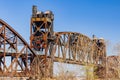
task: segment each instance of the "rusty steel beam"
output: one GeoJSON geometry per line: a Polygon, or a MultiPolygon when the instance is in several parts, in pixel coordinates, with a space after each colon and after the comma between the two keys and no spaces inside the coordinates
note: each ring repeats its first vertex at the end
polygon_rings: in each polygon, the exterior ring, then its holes
{"type": "Polygon", "coordinates": [[[0,18],[0,76],[8,76],[6,77],[11,76],[11,77],[14,76],[30,76],[32,74],[31,70],[30,66],[31,68],[31,64],[34,56],[35,57],[36,56],[35,52],[31,49],[27,43],[12,27],[2,20],[0,18]]]}
{"type": "MultiPolygon", "coordinates": [[[[16,35],[21,41],[22,43],[28,47],[33,54],[34,55],[35,55],[35,51],[34,53],[29,46],[29,44],[23,39],[21,35],[16,32],[13,28],[4,21],[1,19],[0,18],[0,23],[2,27],[0,28],[1,32],[3,31],[3,28],[6,27],[9,31],[13,33],[14,36],[13,37],[16,35]],[[4,26],[4,27],[3,27],[3,26],[4,26]],[[1,29],[2,29],[2,30],[1,30],[1,29]]],[[[8,35],[10,35],[9,33],[8,35]]],[[[9,38],[10,38],[10,37],[9,36],[9,38]]],[[[12,38],[12,37],[11,36],[11,38],[12,38]]]]}

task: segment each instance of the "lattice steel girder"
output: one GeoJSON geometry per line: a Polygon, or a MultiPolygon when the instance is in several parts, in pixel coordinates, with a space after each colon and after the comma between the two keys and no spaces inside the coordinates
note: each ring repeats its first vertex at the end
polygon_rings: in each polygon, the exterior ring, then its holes
{"type": "MultiPolygon", "coordinates": [[[[64,59],[62,61],[64,60],[64,62],[67,60],[72,60],[76,62],[85,63],[94,63],[99,64],[100,62],[99,63],[99,58],[104,57],[105,57],[105,46],[100,45],[102,46],[98,46],[94,40],[82,34],[74,32],[58,32],[54,34],[56,35],[55,36],[56,38],[54,42],[53,48],[51,53],[52,53],[51,55],[53,56],[62,59],[60,58],[64,59]]],[[[102,44],[104,45],[104,43],[102,44]]],[[[58,59],[57,60],[58,62],[58,59]]]]}
{"type": "Polygon", "coordinates": [[[24,39],[10,26],[7,23],[0,19],[0,76],[30,76],[32,72],[31,71],[31,64],[34,56],[36,56],[35,54],[24,39]]]}
{"type": "MultiPolygon", "coordinates": [[[[56,32],[55,35],[55,39],[53,43],[51,44],[48,44],[48,46],[46,50],[47,54],[46,56],[50,57],[52,62],[60,62],[73,64],[86,65],[86,64],[89,65],[91,64],[98,67],[99,69],[99,66],[97,65],[99,65],[105,68],[106,64],[106,49],[104,41],[99,39],[91,39],[88,37],[82,34],[74,32],[56,32]],[[52,45],[52,48],[51,46],[52,45]]],[[[103,73],[105,73],[106,69],[102,70],[104,71],[100,71],[103,73]]],[[[106,75],[104,74],[100,74],[100,75],[98,74],[99,78],[102,75],[106,75]]],[[[97,72],[96,70],[95,72],[97,72]]]]}

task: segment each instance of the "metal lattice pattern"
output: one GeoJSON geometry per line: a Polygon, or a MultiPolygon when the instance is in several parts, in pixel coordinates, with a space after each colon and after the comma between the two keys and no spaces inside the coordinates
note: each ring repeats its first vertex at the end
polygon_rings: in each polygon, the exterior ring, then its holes
{"type": "Polygon", "coordinates": [[[86,63],[93,64],[91,63],[96,64],[103,64],[99,62],[102,57],[105,57],[105,44],[103,47],[103,44],[100,48],[99,45],[97,45],[95,41],[82,34],[78,33],[70,32],[59,32],[55,34],[56,38],[53,44],[51,55],[54,56],[54,61],[58,61],[63,62],[77,64],[82,64],[84,65],[86,63]]]}
{"type": "Polygon", "coordinates": [[[92,60],[93,54],[92,50],[93,48],[93,41],[89,38],[83,35],[78,33],[68,32],[59,32],[54,35],[56,35],[56,39],[54,47],[54,52],[52,52],[55,57],[55,60],[71,63],[73,62],[74,64],[75,62],[81,64],[85,62],[88,62],[93,63],[93,58],[92,60]],[[69,62],[70,61],[72,62],[69,62]]]}
{"type": "Polygon", "coordinates": [[[97,39],[91,39],[88,37],[82,34],[74,32],[57,32],[52,35],[51,34],[51,38],[46,38],[46,47],[42,50],[43,55],[39,54],[34,53],[34,51],[29,46],[25,40],[13,29],[8,24],[1,20],[0,21],[0,75],[3,76],[25,76],[38,75],[42,76],[43,75],[51,76],[52,75],[53,67],[53,62],[61,62],[73,64],[85,65],[86,63],[88,64],[92,64],[99,65],[97,64],[103,65],[105,62],[104,58],[106,57],[105,46],[104,41],[97,39]],[[48,75],[47,73],[48,71],[48,75]]]}
{"type": "Polygon", "coordinates": [[[35,54],[31,49],[27,43],[15,30],[2,20],[0,20],[0,76],[9,76],[7,75],[12,76],[28,76],[30,73],[31,67],[30,69],[31,65],[30,67],[33,58],[35,55],[35,54]]]}

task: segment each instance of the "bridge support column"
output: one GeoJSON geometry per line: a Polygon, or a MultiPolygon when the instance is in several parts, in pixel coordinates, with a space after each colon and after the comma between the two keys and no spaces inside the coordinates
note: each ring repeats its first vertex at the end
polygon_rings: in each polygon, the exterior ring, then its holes
{"type": "Polygon", "coordinates": [[[54,63],[52,59],[50,57],[48,60],[48,77],[52,78],[53,76],[53,67],[54,63]]]}
{"type": "Polygon", "coordinates": [[[106,66],[103,66],[98,64],[98,66],[97,64],[94,68],[94,77],[100,79],[105,79],[106,77],[106,66]]]}
{"type": "Polygon", "coordinates": [[[106,58],[106,48],[104,39],[100,38],[100,39],[93,37],[93,42],[97,45],[93,45],[95,46],[94,51],[93,57],[94,55],[93,60],[94,58],[94,66],[95,64],[94,71],[94,76],[97,78],[105,79],[107,77],[106,72],[106,61],[107,63],[106,58]]]}

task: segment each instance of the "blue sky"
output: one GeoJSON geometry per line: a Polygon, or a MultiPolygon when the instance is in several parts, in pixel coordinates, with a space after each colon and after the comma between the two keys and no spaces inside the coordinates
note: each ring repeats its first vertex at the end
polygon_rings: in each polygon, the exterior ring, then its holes
{"type": "MultiPolygon", "coordinates": [[[[19,33],[26,39],[29,44],[30,28],[30,19],[32,12],[32,5],[37,5],[39,10],[44,11],[49,10],[53,11],[55,17],[54,24],[54,29],[56,32],[61,31],[67,31],[78,32],[86,35],[90,37],[92,37],[93,34],[97,36],[98,37],[102,37],[106,40],[108,40],[112,43],[110,44],[116,44],[114,43],[120,42],[120,35],[119,37],[120,31],[120,0],[0,0],[0,18],[4,20],[9,24],[19,33]]],[[[109,46],[108,53],[109,56],[110,54],[111,56],[112,52],[109,46]]]]}

